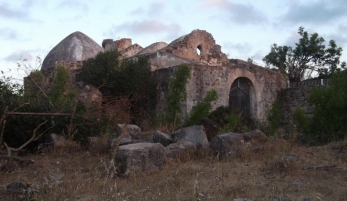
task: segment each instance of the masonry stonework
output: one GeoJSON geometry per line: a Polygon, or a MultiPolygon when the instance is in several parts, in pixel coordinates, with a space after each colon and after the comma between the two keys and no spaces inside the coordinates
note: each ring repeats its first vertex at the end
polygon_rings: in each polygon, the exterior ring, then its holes
{"type": "MultiPolygon", "coordinates": [[[[87,48],[92,47],[92,43],[90,38],[82,35],[79,31],[77,37],[73,34],[66,38],[84,38],[88,39],[88,44],[84,50],[90,53],[89,58],[95,56],[98,52],[118,50],[122,54],[124,58],[136,59],[137,57],[144,56],[148,57],[153,72],[158,79],[158,86],[157,109],[160,111],[165,110],[165,93],[167,93],[169,81],[177,67],[182,64],[187,64],[190,68],[191,72],[191,76],[186,85],[188,95],[186,101],[182,103],[183,111],[185,115],[189,113],[193,106],[202,100],[208,90],[215,89],[218,93],[219,99],[212,104],[214,109],[220,106],[228,106],[234,101],[231,97],[231,87],[235,85],[241,94],[244,90],[234,83],[242,78],[245,84],[249,109],[251,115],[258,120],[266,120],[266,115],[271,106],[273,101],[277,98],[280,91],[288,86],[286,78],[283,74],[256,65],[250,62],[234,59],[229,60],[225,54],[221,51],[221,46],[215,43],[213,36],[208,32],[201,30],[194,30],[189,34],[185,35],[173,41],[169,44],[162,42],[158,42],[144,48],[137,44],[133,45],[131,39],[122,39],[115,41],[111,39],[105,39],[102,43],[102,48],[96,44],[97,51],[91,51],[87,48]]],[[[82,52],[55,52],[54,58],[49,55],[44,59],[48,59],[56,65],[52,66],[43,66],[42,70],[46,76],[47,82],[51,82],[54,75],[54,67],[58,64],[65,66],[72,72],[77,72],[83,64],[81,61],[71,61],[70,54],[75,55],[82,52]]],[[[60,49],[63,51],[80,51],[78,44],[84,47],[82,41],[77,44],[76,48],[71,49],[63,48],[52,48],[55,50],[60,49]]],[[[76,39],[72,40],[65,39],[65,42],[76,41],[76,39]]],[[[83,97],[88,96],[88,93],[83,93],[83,97]]],[[[56,46],[60,47],[64,40],[56,46]]],[[[65,44],[66,47],[72,44],[65,44]]]]}

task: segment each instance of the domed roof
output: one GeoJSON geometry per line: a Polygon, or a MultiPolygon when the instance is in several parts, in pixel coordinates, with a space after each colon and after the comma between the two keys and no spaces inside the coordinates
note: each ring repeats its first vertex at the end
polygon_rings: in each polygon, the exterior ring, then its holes
{"type": "Polygon", "coordinates": [[[69,63],[71,62],[82,61],[87,59],[93,57],[100,52],[103,52],[103,48],[93,40],[89,37],[81,32],[78,31],[71,34],[64,39],[53,48],[48,54],[45,58],[42,64],[42,69],[46,69],[48,68],[55,67],[55,61],[64,61],[69,63]]]}

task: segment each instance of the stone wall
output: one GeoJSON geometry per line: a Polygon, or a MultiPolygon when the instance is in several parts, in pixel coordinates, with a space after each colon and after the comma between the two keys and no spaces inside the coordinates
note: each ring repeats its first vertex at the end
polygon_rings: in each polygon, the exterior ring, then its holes
{"type": "MultiPolygon", "coordinates": [[[[213,103],[213,109],[214,109],[220,106],[229,106],[229,98],[231,86],[236,79],[240,77],[248,78],[252,82],[254,89],[253,94],[251,94],[251,100],[252,116],[257,119],[262,120],[266,120],[266,115],[272,104],[281,90],[287,86],[286,78],[281,74],[255,65],[247,66],[236,65],[222,66],[217,66],[213,67],[209,66],[204,66],[196,64],[189,64],[191,71],[191,76],[186,86],[187,92],[187,100],[181,104],[185,115],[188,114],[194,105],[201,101],[209,90],[214,89],[218,92],[219,99],[213,103]]],[[[165,99],[164,95],[168,87],[169,80],[177,66],[174,67],[159,69],[156,73],[159,80],[159,86],[158,91],[159,95],[158,100],[158,109],[163,110],[165,103],[165,99]]]]}
{"type": "Polygon", "coordinates": [[[177,66],[184,63],[188,64],[193,63],[193,62],[183,58],[178,57],[170,53],[158,51],[153,54],[147,55],[149,59],[149,62],[151,66],[151,70],[154,71],[160,69],[176,66],[177,66]]]}
{"type": "Polygon", "coordinates": [[[310,93],[314,87],[318,86],[322,87],[326,87],[328,84],[328,80],[324,79],[320,79],[318,80],[309,80],[298,83],[292,83],[290,88],[284,89],[281,94],[280,99],[282,103],[283,115],[282,122],[285,124],[292,124],[292,118],[293,114],[298,107],[304,110],[307,115],[311,116],[313,111],[313,106],[309,104],[308,98],[310,93]]]}

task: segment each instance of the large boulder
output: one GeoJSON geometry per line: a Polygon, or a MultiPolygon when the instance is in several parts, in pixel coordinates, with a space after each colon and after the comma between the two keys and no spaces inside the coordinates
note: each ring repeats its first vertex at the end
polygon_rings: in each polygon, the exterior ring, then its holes
{"type": "Polygon", "coordinates": [[[130,135],[119,136],[115,134],[116,135],[112,135],[111,140],[110,138],[107,142],[107,147],[108,149],[112,149],[118,146],[123,145],[132,144],[133,142],[133,141],[130,135]]]}
{"type": "Polygon", "coordinates": [[[205,126],[199,125],[195,125],[189,127],[183,128],[171,134],[172,137],[174,142],[186,141],[191,142],[194,146],[195,148],[200,147],[207,148],[209,144],[204,127],[205,126]]]}
{"type": "Polygon", "coordinates": [[[206,119],[202,119],[199,124],[204,126],[207,137],[209,141],[219,133],[221,129],[218,123],[208,118],[204,118],[206,119]]]}
{"type": "Polygon", "coordinates": [[[246,142],[251,142],[253,144],[261,144],[265,143],[268,139],[268,137],[261,131],[257,129],[246,133],[241,134],[243,135],[246,142]]]}
{"type": "Polygon", "coordinates": [[[143,173],[150,173],[161,169],[165,166],[167,158],[166,157],[166,152],[165,148],[162,144],[158,143],[135,143],[137,144],[132,144],[120,146],[119,145],[115,159],[118,169],[118,173],[124,175],[143,173]]]}
{"type": "Polygon", "coordinates": [[[243,135],[236,133],[226,133],[224,134],[218,135],[212,138],[210,142],[210,148],[214,151],[227,157],[235,157],[240,156],[243,154],[244,150],[244,145],[245,143],[243,135]]]}
{"type": "Polygon", "coordinates": [[[117,124],[116,129],[116,136],[131,136],[131,139],[136,140],[140,139],[141,137],[141,128],[139,126],[131,124],[117,124]]]}
{"type": "Polygon", "coordinates": [[[170,158],[178,158],[183,157],[188,155],[194,151],[195,151],[195,147],[194,146],[191,142],[185,141],[181,141],[179,142],[173,143],[167,146],[166,149],[166,156],[170,158]]]}
{"type": "Polygon", "coordinates": [[[153,137],[153,141],[156,143],[160,143],[164,146],[166,147],[167,146],[172,143],[173,143],[173,140],[170,135],[167,134],[160,131],[156,131],[153,137]]]}

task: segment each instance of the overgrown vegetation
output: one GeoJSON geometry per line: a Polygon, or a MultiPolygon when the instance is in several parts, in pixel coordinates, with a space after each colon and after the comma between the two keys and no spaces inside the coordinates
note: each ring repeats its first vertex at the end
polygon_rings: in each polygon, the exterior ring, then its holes
{"type": "Polygon", "coordinates": [[[232,107],[224,106],[220,106],[209,114],[208,117],[219,124],[221,128],[221,132],[224,133],[231,132],[242,133],[250,131],[256,128],[257,124],[257,122],[251,117],[244,114],[240,109],[232,107]]]}
{"type": "Polygon", "coordinates": [[[166,96],[166,103],[167,107],[165,117],[165,123],[170,129],[174,130],[180,126],[181,125],[182,113],[182,109],[181,102],[186,100],[187,96],[186,87],[186,82],[187,84],[189,77],[190,79],[190,70],[188,65],[187,64],[183,64],[179,66],[178,66],[174,73],[174,74],[170,81],[169,86],[168,93],[166,96]]]}
{"type": "Polygon", "coordinates": [[[79,75],[79,77],[84,83],[89,84],[99,89],[103,96],[103,105],[106,106],[118,101],[127,102],[123,112],[130,113],[132,117],[136,117],[135,119],[131,119],[130,122],[122,122],[125,123],[138,123],[145,118],[151,119],[154,116],[153,109],[156,90],[156,82],[151,73],[150,66],[146,57],[140,57],[136,59],[123,59],[119,52],[115,51],[105,51],[107,52],[100,53],[94,58],[88,59],[84,64],[79,75]]]}
{"type": "Polygon", "coordinates": [[[267,124],[266,128],[266,132],[270,135],[274,135],[278,129],[282,126],[281,123],[282,118],[283,114],[282,107],[282,103],[279,101],[281,100],[275,100],[272,104],[272,106],[267,115],[268,124],[267,124]]]}
{"type": "Polygon", "coordinates": [[[333,74],[329,82],[331,86],[327,87],[315,87],[309,95],[309,101],[314,107],[313,115],[311,118],[307,116],[302,109],[298,108],[294,114],[294,120],[296,121],[299,131],[303,133],[302,138],[304,142],[311,144],[323,144],[342,139],[347,135],[347,90],[347,72],[338,72],[333,74]]]}
{"type": "Polygon", "coordinates": [[[211,102],[212,102],[218,99],[218,94],[216,90],[212,89],[212,90],[207,91],[206,95],[202,101],[198,103],[191,109],[190,113],[186,119],[184,125],[185,126],[189,126],[194,125],[198,123],[204,118],[208,116],[211,111],[212,107],[211,102]]]}

